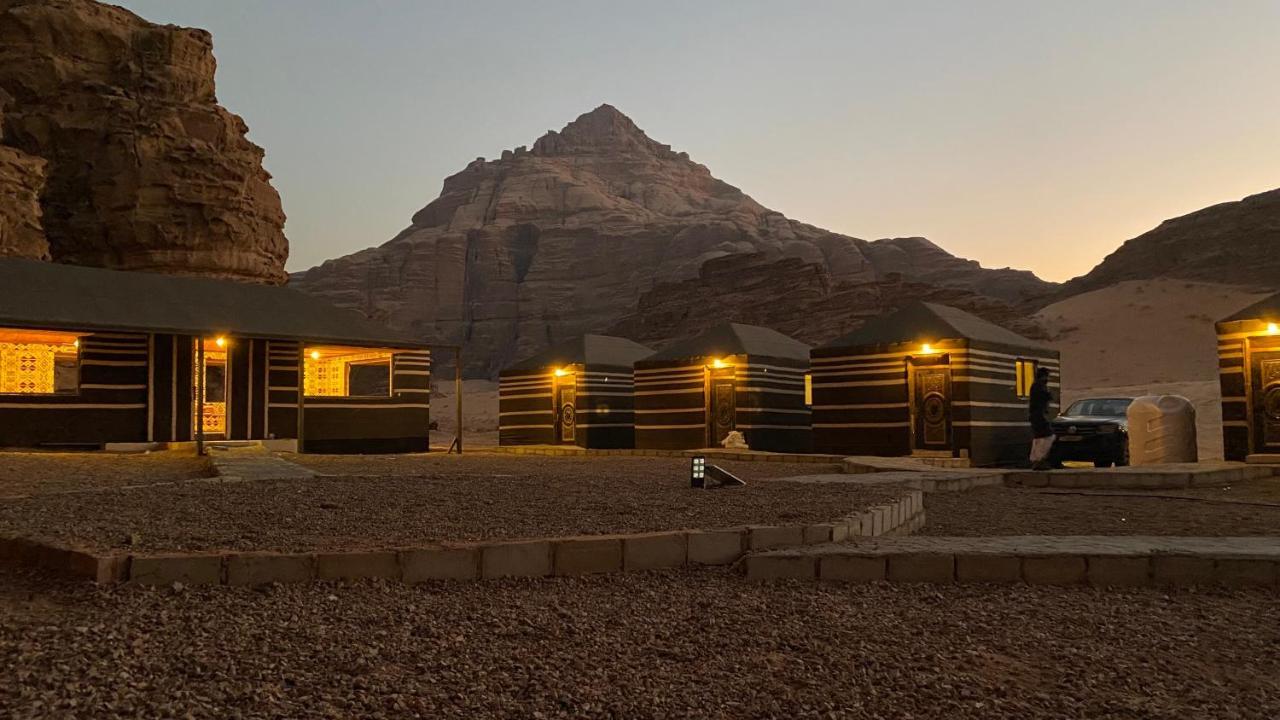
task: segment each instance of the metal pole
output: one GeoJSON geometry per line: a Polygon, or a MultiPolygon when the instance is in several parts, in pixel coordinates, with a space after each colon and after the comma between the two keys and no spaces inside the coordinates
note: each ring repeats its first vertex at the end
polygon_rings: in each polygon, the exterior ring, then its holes
{"type": "Polygon", "coordinates": [[[458,455],[463,453],[463,386],[461,345],[455,347],[455,382],[456,404],[457,440],[458,455]]]}
{"type": "Polygon", "coordinates": [[[197,406],[195,415],[197,455],[202,457],[205,453],[204,442],[204,416],[206,373],[205,366],[204,337],[197,337],[196,362],[196,398],[197,406]]]}
{"type": "Polygon", "coordinates": [[[303,451],[304,431],[305,384],[305,348],[301,340],[298,345],[297,376],[297,445],[296,450],[300,455],[303,451]]]}

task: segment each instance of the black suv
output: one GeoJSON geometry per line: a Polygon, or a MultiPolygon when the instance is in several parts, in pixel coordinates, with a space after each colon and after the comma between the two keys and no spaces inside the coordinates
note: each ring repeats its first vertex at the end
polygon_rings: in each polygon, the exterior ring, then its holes
{"type": "Polygon", "coordinates": [[[1064,412],[1053,420],[1052,425],[1056,439],[1051,449],[1050,460],[1053,466],[1060,466],[1063,461],[1092,461],[1096,467],[1123,466],[1129,463],[1127,410],[1134,398],[1089,398],[1076,401],[1064,412]]]}

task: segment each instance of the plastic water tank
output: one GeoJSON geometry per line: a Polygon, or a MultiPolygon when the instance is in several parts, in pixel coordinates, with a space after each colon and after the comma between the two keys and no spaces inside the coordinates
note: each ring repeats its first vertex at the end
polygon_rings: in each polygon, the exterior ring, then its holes
{"type": "Polygon", "coordinates": [[[1196,462],[1198,458],[1195,409],[1191,401],[1184,397],[1175,395],[1151,395],[1136,398],[1127,410],[1130,464],[1135,466],[1165,463],[1196,462]]]}

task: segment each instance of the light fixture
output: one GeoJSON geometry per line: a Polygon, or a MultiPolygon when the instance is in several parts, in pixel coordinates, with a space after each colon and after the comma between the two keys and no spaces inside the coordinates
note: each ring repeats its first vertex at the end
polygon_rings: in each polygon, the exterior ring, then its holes
{"type": "Polygon", "coordinates": [[[932,354],[933,350],[932,346],[928,343],[923,343],[921,350],[923,354],[932,354]]]}
{"type": "Polygon", "coordinates": [[[215,345],[220,348],[225,347],[226,343],[226,339],[222,336],[218,336],[215,340],[215,345]]]}
{"type": "Polygon", "coordinates": [[[311,350],[310,355],[311,359],[315,360],[319,360],[321,356],[320,352],[317,350],[311,350]]]}
{"type": "Polygon", "coordinates": [[[714,358],[711,365],[715,368],[723,368],[727,366],[727,363],[723,359],[719,358],[714,358]]]}
{"type": "Polygon", "coordinates": [[[1276,323],[1272,322],[1267,325],[1267,330],[1268,334],[1276,334],[1280,333],[1280,326],[1276,323]]]}
{"type": "Polygon", "coordinates": [[[564,368],[556,368],[554,371],[554,375],[557,377],[562,377],[568,374],[568,371],[564,368]]]}
{"type": "Polygon", "coordinates": [[[696,488],[701,488],[705,486],[706,468],[706,457],[696,456],[691,459],[691,487],[696,488]]]}
{"type": "Polygon", "coordinates": [[[73,341],[73,347],[77,348],[77,350],[80,346],[80,341],[78,338],[73,341]]]}

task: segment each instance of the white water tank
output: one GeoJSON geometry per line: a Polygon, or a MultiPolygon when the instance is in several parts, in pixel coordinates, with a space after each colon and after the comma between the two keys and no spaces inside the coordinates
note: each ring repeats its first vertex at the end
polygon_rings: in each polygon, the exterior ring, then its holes
{"type": "Polygon", "coordinates": [[[1129,407],[1127,413],[1130,464],[1135,466],[1168,463],[1197,462],[1198,458],[1195,409],[1191,401],[1184,397],[1175,395],[1151,395],[1136,398],[1129,407]]]}

